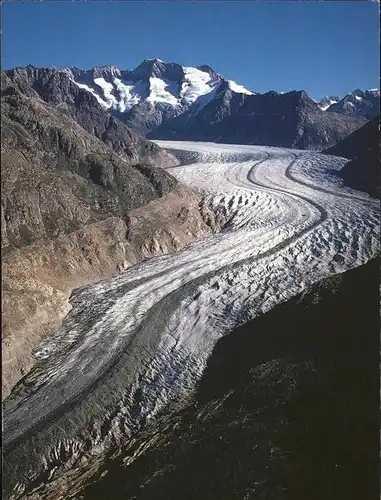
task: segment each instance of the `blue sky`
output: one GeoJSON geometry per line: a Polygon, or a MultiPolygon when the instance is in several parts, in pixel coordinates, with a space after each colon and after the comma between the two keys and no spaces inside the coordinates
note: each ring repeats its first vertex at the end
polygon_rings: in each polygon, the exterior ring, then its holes
{"type": "Polygon", "coordinates": [[[357,88],[366,89],[379,88],[379,31],[378,4],[374,2],[273,2],[269,3],[249,1],[216,2],[199,0],[195,2],[168,1],[84,2],[39,2],[35,3],[11,2],[2,4],[2,68],[27,65],[89,68],[96,65],[113,64],[122,69],[133,69],[145,58],[156,58],[189,66],[208,64],[222,75],[258,92],[304,89],[313,97],[317,98],[326,94],[342,95],[357,88]]]}

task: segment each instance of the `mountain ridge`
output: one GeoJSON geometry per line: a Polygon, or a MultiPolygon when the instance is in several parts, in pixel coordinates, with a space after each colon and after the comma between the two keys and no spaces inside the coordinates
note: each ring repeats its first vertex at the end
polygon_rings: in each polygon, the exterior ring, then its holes
{"type": "Polygon", "coordinates": [[[189,67],[174,63],[165,63],[158,59],[144,60],[135,70],[121,70],[113,65],[97,66],[89,70],[66,68],[62,70],[34,68],[17,68],[6,72],[13,80],[17,74],[27,73],[28,83],[44,98],[59,104],[68,113],[81,121],[81,125],[86,127],[83,109],[77,113],[79,92],[83,101],[88,102],[94,115],[93,109],[100,108],[119,119],[117,137],[110,138],[104,121],[89,116],[91,126],[95,120],[99,126],[91,130],[114,141],[114,147],[120,145],[124,134],[134,132],[151,139],[195,140],[269,145],[305,149],[324,149],[335,144],[365,123],[365,119],[341,113],[326,112],[302,90],[283,93],[272,91],[262,94],[251,91],[231,80],[226,79],[207,65],[189,67]],[[127,129],[123,129],[122,122],[127,129]]]}
{"type": "Polygon", "coordinates": [[[336,102],[332,102],[326,110],[330,112],[340,113],[348,115],[352,115],[370,120],[376,117],[380,112],[380,89],[374,89],[363,91],[359,89],[356,89],[352,92],[347,94],[341,99],[336,102]]]}

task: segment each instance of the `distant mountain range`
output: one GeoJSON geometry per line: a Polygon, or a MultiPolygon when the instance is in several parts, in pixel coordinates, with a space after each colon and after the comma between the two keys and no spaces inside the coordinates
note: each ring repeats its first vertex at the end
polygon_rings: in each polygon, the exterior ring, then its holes
{"type": "Polygon", "coordinates": [[[304,149],[322,149],[332,146],[360,127],[379,112],[379,91],[357,91],[340,99],[336,97],[327,97],[318,102],[313,101],[304,91],[256,93],[220,75],[209,66],[189,67],[174,63],[165,63],[158,59],[144,60],[135,70],[121,70],[113,66],[104,66],[86,70],[76,68],[54,69],[39,69],[32,66],[6,71],[11,80],[21,74],[27,82],[43,99],[61,101],[62,107],[72,106],[74,93],[70,84],[90,95],[105,109],[125,122],[137,133],[152,139],[192,140],[270,145],[304,149]]]}
{"type": "Polygon", "coordinates": [[[363,91],[358,89],[353,92],[346,95],[341,100],[335,101],[333,97],[330,105],[327,109],[328,112],[340,113],[349,115],[356,116],[370,120],[376,117],[380,111],[380,89],[375,89],[363,91]]]}
{"type": "Polygon", "coordinates": [[[355,116],[369,120],[375,118],[380,112],[380,89],[374,89],[363,91],[357,89],[351,93],[347,94],[342,98],[335,96],[326,96],[319,101],[315,101],[321,110],[329,112],[338,113],[355,116]]]}

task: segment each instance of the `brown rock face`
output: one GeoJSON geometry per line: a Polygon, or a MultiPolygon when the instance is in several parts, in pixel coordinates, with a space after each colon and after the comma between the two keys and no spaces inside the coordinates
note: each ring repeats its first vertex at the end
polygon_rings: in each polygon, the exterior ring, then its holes
{"type": "MultiPolygon", "coordinates": [[[[174,157],[133,133],[123,135],[124,124],[119,128],[118,120],[113,118],[118,134],[122,134],[123,148],[104,142],[80,125],[81,113],[62,112],[56,103],[47,103],[22,79],[15,84],[2,72],[1,77],[1,96],[2,182],[1,212],[3,285],[3,394],[5,398],[13,386],[34,363],[33,349],[45,335],[58,325],[70,308],[68,301],[73,288],[108,277],[145,258],[177,250],[196,238],[211,231],[202,218],[197,197],[179,184],[171,175],[154,165],[175,163],[174,157]]],[[[95,108],[94,114],[106,122],[105,111],[95,108]]]]}

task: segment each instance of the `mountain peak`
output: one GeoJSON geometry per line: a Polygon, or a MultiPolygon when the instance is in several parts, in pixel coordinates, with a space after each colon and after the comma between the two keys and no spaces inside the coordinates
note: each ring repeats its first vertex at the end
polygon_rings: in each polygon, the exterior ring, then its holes
{"type": "Polygon", "coordinates": [[[325,100],[335,100],[336,102],[340,100],[341,99],[337,96],[330,96],[326,95],[319,101],[318,102],[325,100]]]}
{"type": "Polygon", "coordinates": [[[162,61],[158,59],[146,59],[136,68],[132,72],[136,77],[137,79],[142,80],[147,80],[151,77],[158,77],[158,78],[162,77],[165,71],[167,64],[162,61]]]}
{"type": "Polygon", "coordinates": [[[352,93],[353,96],[363,96],[364,94],[364,92],[363,91],[359,89],[355,89],[352,93]]]}
{"type": "Polygon", "coordinates": [[[298,90],[300,91],[296,91],[300,96],[300,98],[304,100],[306,99],[310,100],[310,98],[307,93],[307,92],[303,90],[298,90]]]}
{"type": "Polygon", "coordinates": [[[162,60],[158,58],[154,58],[152,59],[146,59],[142,62],[145,63],[161,63],[165,64],[166,63],[162,60]]]}
{"type": "Polygon", "coordinates": [[[208,65],[205,64],[203,65],[198,66],[195,68],[201,71],[209,74],[214,77],[218,75],[218,73],[212,68],[208,65]]]}
{"type": "Polygon", "coordinates": [[[314,101],[322,111],[326,111],[332,104],[335,104],[341,99],[337,96],[331,96],[325,95],[322,99],[318,101],[314,101]]]}
{"type": "Polygon", "coordinates": [[[106,76],[106,79],[111,77],[120,76],[120,71],[116,66],[112,65],[101,65],[99,66],[95,66],[93,69],[93,74],[94,78],[105,78],[106,76]]]}

